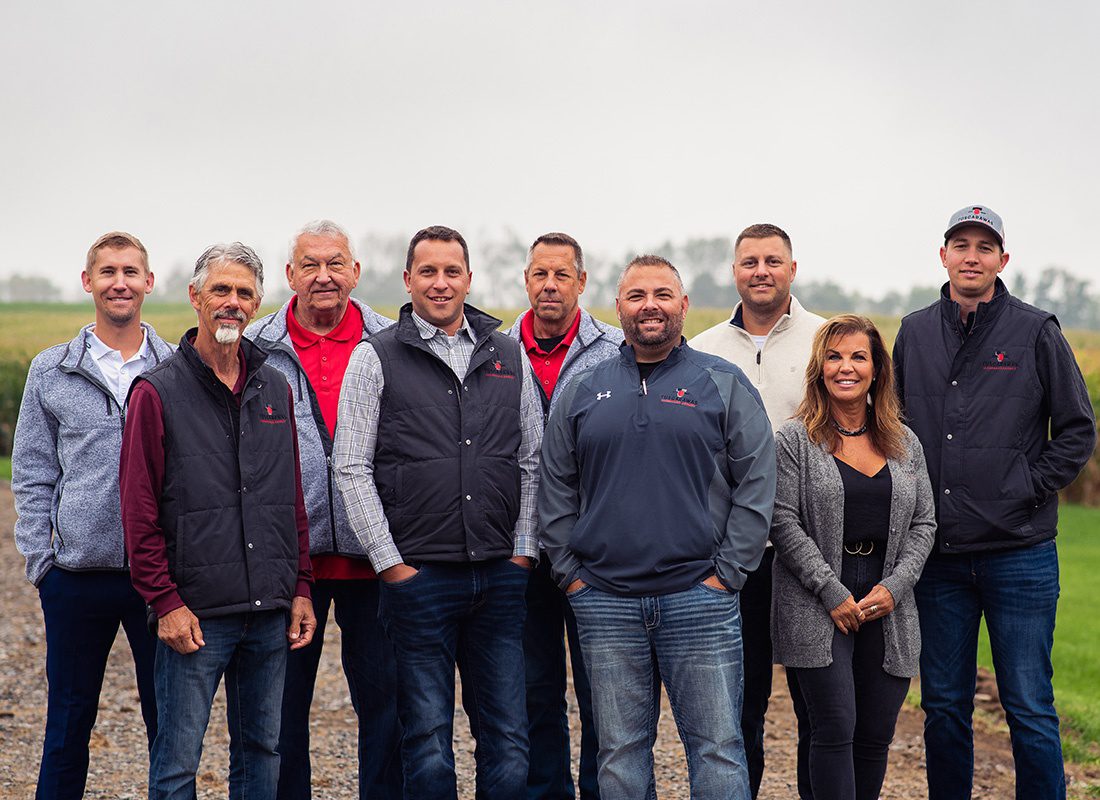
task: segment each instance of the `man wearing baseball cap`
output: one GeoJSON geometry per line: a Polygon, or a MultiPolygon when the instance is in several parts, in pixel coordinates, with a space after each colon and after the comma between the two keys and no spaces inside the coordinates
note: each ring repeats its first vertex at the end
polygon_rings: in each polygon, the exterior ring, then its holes
{"type": "Polygon", "coordinates": [[[1054,316],[1012,297],[998,276],[1009,262],[1002,218],[984,205],[962,208],[950,218],[939,255],[949,277],[937,302],[904,318],[894,346],[895,369],[908,423],[922,442],[937,503],[937,543],[915,591],[923,642],[920,663],[929,799],[970,798],[973,772],[972,720],[978,629],[983,615],[988,628],[999,693],[1012,736],[1018,798],[1065,798],[1066,791],[1057,715],[1053,705],[1051,652],[1058,594],[1057,492],[1071,482],[1091,456],[1096,440],[1095,420],[1081,372],[1054,316]]]}

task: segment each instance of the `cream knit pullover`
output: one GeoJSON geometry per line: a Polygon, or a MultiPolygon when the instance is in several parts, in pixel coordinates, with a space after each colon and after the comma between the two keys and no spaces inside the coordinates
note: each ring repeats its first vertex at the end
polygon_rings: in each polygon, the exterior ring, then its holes
{"type": "Polygon", "coordinates": [[[773,429],[776,430],[793,415],[802,398],[806,365],[810,357],[814,334],[825,319],[804,309],[792,295],[788,314],[783,315],[768,334],[763,346],[759,351],[749,332],[731,322],[737,316],[741,303],[736,306],[730,320],[719,324],[693,337],[688,343],[692,348],[724,358],[741,368],[749,378],[760,394],[773,429]]]}

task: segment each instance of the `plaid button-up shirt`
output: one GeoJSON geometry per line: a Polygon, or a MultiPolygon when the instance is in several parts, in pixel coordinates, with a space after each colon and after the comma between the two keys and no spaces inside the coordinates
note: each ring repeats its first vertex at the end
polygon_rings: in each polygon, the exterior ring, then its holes
{"type": "MultiPolygon", "coordinates": [[[[336,484],[343,497],[351,526],[361,541],[377,573],[404,562],[394,542],[374,480],[373,466],[384,381],[381,362],[369,341],[356,348],[350,359],[341,389],[337,429],[332,456],[336,484]]],[[[529,369],[524,369],[520,411],[521,437],[518,459],[521,475],[519,515],[515,527],[514,556],[526,556],[536,560],[538,554],[536,501],[542,429],[542,407],[529,369]]],[[[475,337],[465,317],[457,333],[452,337],[413,312],[412,316],[421,337],[435,354],[448,365],[460,382],[464,379],[474,350],[475,337]]]]}

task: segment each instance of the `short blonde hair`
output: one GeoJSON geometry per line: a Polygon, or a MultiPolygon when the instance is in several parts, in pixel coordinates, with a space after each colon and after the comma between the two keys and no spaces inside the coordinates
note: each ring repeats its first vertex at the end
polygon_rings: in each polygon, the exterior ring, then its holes
{"type": "Polygon", "coordinates": [[[136,236],[122,231],[111,231],[100,236],[92,245],[87,253],[85,271],[91,271],[99,251],[107,248],[120,249],[131,247],[135,248],[141,253],[145,272],[149,272],[148,254],[145,247],[136,236]]]}

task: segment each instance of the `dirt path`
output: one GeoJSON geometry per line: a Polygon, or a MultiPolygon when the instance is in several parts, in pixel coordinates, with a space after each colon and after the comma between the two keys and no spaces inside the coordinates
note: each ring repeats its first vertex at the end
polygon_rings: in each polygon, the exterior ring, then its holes
{"type": "MultiPolygon", "coordinates": [[[[46,698],[44,671],[45,642],[36,592],[23,576],[24,562],[15,549],[11,533],[14,517],[8,485],[0,483],[0,600],[3,604],[7,633],[0,642],[0,798],[32,798],[40,755],[46,698]]],[[[111,654],[92,743],[91,766],[86,797],[121,800],[145,798],[147,758],[127,644],[120,635],[111,654]]],[[[313,710],[313,780],[315,798],[355,798],[355,718],[338,663],[338,626],[329,624],[313,710]]],[[[780,800],[795,797],[794,720],[784,678],[777,671],[767,730],[767,768],[760,798],[780,800]]],[[[920,712],[908,706],[901,713],[882,798],[925,798],[920,712]]],[[[991,713],[984,713],[977,739],[977,769],[974,797],[1002,800],[1013,796],[1012,759],[1003,721],[991,713]]],[[[227,751],[223,695],[219,692],[206,741],[198,792],[199,799],[226,797],[227,751]]],[[[663,799],[688,797],[684,757],[667,704],[662,715],[656,755],[658,788],[663,799]]],[[[456,749],[462,798],[473,798],[472,745],[461,710],[456,713],[456,749]]],[[[1083,792],[1083,781],[1100,778],[1073,767],[1071,782],[1083,792]]]]}

